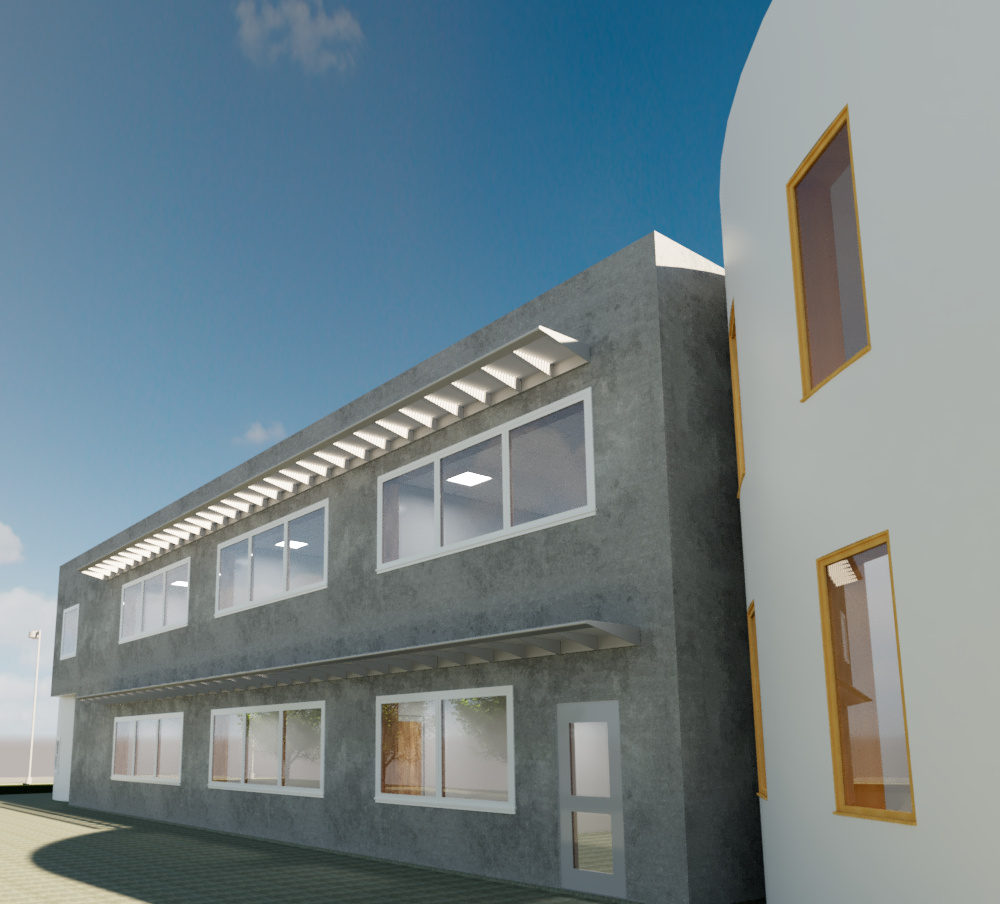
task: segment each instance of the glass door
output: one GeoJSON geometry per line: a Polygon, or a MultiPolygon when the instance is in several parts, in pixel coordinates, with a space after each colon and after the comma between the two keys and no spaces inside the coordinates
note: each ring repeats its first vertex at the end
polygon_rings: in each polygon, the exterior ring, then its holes
{"type": "Polygon", "coordinates": [[[559,773],[561,872],[563,886],[568,889],[625,898],[625,871],[619,716],[617,701],[557,704],[559,773]]]}

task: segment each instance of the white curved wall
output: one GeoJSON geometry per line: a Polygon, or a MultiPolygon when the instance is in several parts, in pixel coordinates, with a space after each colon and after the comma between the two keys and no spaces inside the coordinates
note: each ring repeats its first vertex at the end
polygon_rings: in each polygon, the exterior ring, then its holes
{"type": "Polygon", "coordinates": [[[768,904],[870,902],[1000,901],[1000,872],[996,871],[1000,700],[1000,609],[997,575],[1000,558],[1000,354],[1000,309],[991,280],[1000,230],[999,4],[961,0],[947,5],[883,0],[773,1],[746,64],[731,112],[722,161],[721,198],[727,291],[736,308],[746,466],[741,498],[748,603],[755,599],[769,800],[761,802],[768,904]],[[815,559],[885,529],[890,536],[917,826],[836,815],[815,559]],[[803,403],[785,185],[844,105],[848,105],[872,350],[803,403]]]}

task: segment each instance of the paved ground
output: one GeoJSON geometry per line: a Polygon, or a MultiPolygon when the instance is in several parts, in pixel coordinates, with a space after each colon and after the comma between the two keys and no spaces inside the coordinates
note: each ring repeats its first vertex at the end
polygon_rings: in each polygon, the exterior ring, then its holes
{"type": "Polygon", "coordinates": [[[52,800],[50,794],[0,795],[0,900],[6,904],[121,904],[138,901],[153,904],[479,904],[575,904],[606,899],[575,895],[202,830],[78,809],[52,800]]]}

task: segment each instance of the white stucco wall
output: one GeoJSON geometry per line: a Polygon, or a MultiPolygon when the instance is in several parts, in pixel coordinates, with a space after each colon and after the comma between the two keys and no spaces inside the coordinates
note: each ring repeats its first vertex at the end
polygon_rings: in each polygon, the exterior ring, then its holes
{"type": "Polygon", "coordinates": [[[746,466],[741,498],[748,603],[755,599],[769,799],[761,803],[768,904],[1000,900],[1000,873],[996,870],[1000,701],[1000,615],[995,564],[1000,555],[1000,405],[997,396],[1000,313],[990,277],[1000,235],[1000,52],[1000,5],[982,0],[937,4],[897,0],[773,0],[746,65],[731,112],[722,161],[721,198],[727,291],[735,299],[746,466]],[[917,826],[833,815],[835,802],[815,559],[885,529],[890,537],[917,826]],[[872,350],[803,403],[785,184],[843,106],[848,105],[872,350]]]}

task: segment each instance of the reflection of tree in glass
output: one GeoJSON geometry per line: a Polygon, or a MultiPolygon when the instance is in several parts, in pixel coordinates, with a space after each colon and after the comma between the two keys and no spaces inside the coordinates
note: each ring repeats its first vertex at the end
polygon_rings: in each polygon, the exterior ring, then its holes
{"type": "Polygon", "coordinates": [[[283,752],[284,766],[284,774],[287,779],[290,775],[292,764],[301,759],[311,762],[319,761],[320,751],[321,709],[307,709],[305,710],[289,710],[285,712],[284,748],[283,752]]]}
{"type": "Polygon", "coordinates": [[[452,708],[452,714],[460,724],[464,734],[475,742],[484,754],[499,761],[505,761],[507,757],[507,739],[506,696],[501,696],[453,699],[448,701],[452,708]]]}
{"type": "Polygon", "coordinates": [[[385,773],[387,768],[398,759],[408,763],[413,760],[413,751],[411,747],[408,752],[405,745],[400,744],[399,703],[382,704],[381,721],[381,729],[382,747],[381,752],[383,783],[385,783],[385,773]]]}

